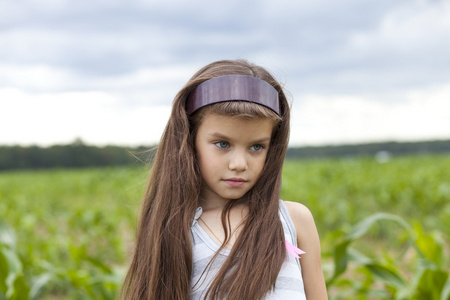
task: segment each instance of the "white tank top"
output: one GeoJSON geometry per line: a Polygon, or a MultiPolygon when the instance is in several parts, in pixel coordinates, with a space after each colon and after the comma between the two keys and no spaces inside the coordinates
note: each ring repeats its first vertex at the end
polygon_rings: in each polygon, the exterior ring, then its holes
{"type": "MultiPolygon", "coordinates": [[[[193,261],[193,269],[191,279],[191,290],[190,299],[195,300],[203,300],[207,289],[230,252],[230,249],[223,249],[210,266],[209,272],[204,270],[220,246],[201,228],[197,221],[203,212],[200,206],[196,211],[191,230],[193,261]],[[205,272],[200,280],[199,279],[204,271],[205,272]]],[[[287,299],[291,299],[306,300],[303,283],[301,268],[299,260],[286,253],[286,257],[277,278],[275,290],[266,295],[264,300],[287,299]]],[[[284,202],[280,199],[279,206],[279,214],[282,224],[286,240],[296,247],[297,243],[297,237],[295,229],[284,202]]]]}

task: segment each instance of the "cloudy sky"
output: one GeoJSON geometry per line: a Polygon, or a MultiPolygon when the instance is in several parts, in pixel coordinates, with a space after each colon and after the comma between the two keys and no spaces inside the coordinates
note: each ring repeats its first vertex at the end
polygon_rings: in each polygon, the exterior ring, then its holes
{"type": "Polygon", "coordinates": [[[0,144],[47,145],[73,142],[77,137],[91,144],[147,145],[157,142],[167,121],[173,96],[197,69],[213,61],[225,58],[245,58],[267,68],[284,84],[292,99],[292,124],[291,145],[336,144],[392,140],[403,141],[450,138],[450,0],[247,0],[192,0],[188,1],[100,0],[0,0],[0,144]]]}

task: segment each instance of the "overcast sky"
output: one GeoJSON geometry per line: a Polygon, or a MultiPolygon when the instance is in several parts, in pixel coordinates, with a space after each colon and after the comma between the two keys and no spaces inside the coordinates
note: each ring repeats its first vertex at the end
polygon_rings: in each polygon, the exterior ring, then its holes
{"type": "Polygon", "coordinates": [[[0,144],[46,145],[68,143],[79,138],[90,144],[148,145],[158,141],[167,120],[174,95],[199,68],[215,60],[227,58],[244,58],[267,68],[284,84],[292,99],[292,122],[291,145],[337,144],[393,140],[398,141],[450,139],[450,1],[434,0],[327,0],[200,0],[181,1],[95,0],[0,0],[0,144]]]}

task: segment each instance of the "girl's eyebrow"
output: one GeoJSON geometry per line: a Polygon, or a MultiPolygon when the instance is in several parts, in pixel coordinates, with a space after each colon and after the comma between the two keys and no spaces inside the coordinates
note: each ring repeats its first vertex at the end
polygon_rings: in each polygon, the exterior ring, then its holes
{"type": "MultiPolygon", "coordinates": [[[[214,132],[210,134],[213,137],[226,140],[230,140],[231,138],[224,135],[218,132],[214,132]]],[[[252,143],[261,143],[270,142],[271,138],[272,137],[263,137],[263,138],[256,140],[250,142],[252,143]]]]}
{"type": "Polygon", "coordinates": [[[270,142],[271,138],[269,137],[265,137],[257,140],[253,141],[251,142],[253,143],[263,143],[270,142]]]}
{"type": "Polygon", "coordinates": [[[214,132],[210,134],[211,136],[224,139],[229,139],[228,137],[218,132],[214,132]]]}

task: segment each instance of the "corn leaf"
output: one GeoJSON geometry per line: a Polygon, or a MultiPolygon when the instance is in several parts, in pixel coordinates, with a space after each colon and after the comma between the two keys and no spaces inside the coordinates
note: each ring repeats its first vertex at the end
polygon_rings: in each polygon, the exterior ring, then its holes
{"type": "Polygon", "coordinates": [[[9,247],[11,248],[15,248],[16,242],[16,237],[11,227],[5,222],[1,219],[0,220],[0,245],[4,245],[9,247]]]}
{"type": "Polygon", "coordinates": [[[389,284],[393,285],[398,288],[401,288],[405,286],[405,282],[404,280],[401,276],[398,271],[393,268],[379,264],[373,263],[374,264],[369,264],[365,266],[372,274],[381,279],[389,284]]]}
{"type": "Polygon", "coordinates": [[[443,293],[445,285],[449,275],[447,271],[439,270],[426,269],[422,274],[422,275],[417,286],[416,291],[412,298],[414,300],[419,300],[423,299],[432,300],[442,300],[441,296],[443,293]]]}

